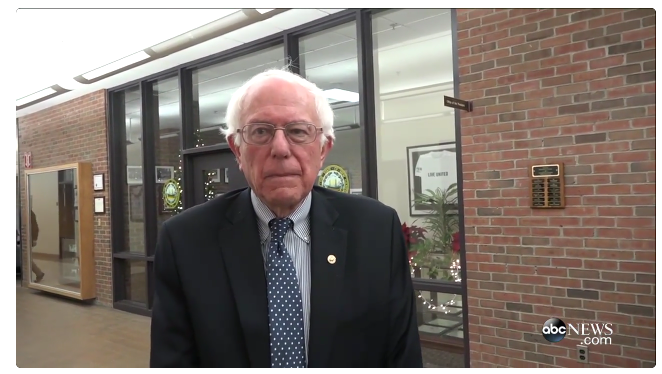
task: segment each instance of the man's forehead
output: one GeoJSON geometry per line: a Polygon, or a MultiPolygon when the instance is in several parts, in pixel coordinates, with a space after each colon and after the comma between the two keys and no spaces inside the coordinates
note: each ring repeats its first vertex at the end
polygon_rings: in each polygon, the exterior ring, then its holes
{"type": "Polygon", "coordinates": [[[312,98],[312,94],[299,84],[274,77],[271,77],[256,83],[251,87],[249,89],[246,96],[249,105],[255,102],[261,102],[268,101],[276,104],[280,103],[305,102],[312,98]]]}
{"type": "Polygon", "coordinates": [[[250,121],[255,121],[257,120],[266,121],[268,117],[272,121],[282,122],[299,121],[315,121],[316,111],[314,96],[307,90],[300,85],[279,79],[273,79],[266,81],[260,82],[250,88],[245,98],[244,107],[244,119],[250,121]]]}

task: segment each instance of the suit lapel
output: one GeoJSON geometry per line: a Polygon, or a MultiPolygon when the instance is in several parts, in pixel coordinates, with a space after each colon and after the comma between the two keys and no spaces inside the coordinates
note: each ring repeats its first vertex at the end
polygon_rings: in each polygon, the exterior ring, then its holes
{"type": "Polygon", "coordinates": [[[228,217],[232,223],[221,229],[219,236],[222,255],[235,300],[240,321],[243,330],[246,347],[252,367],[270,367],[269,327],[268,322],[268,304],[263,260],[257,227],[255,214],[250,201],[250,190],[246,189],[238,196],[233,204],[228,210],[228,217]]]}
{"type": "Polygon", "coordinates": [[[328,367],[328,362],[336,326],[339,297],[343,284],[343,277],[346,258],[347,231],[334,225],[339,214],[322,194],[314,190],[310,216],[312,237],[311,262],[311,300],[308,367],[328,367]]]}

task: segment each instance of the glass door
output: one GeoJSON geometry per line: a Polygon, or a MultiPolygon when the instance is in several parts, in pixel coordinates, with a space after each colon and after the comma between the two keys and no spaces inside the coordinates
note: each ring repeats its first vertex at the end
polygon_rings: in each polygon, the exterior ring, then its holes
{"type": "Polygon", "coordinates": [[[234,156],[230,150],[226,150],[209,154],[197,156],[193,159],[194,181],[193,180],[194,197],[194,205],[198,205],[230,191],[248,186],[244,176],[240,170],[234,156]]]}

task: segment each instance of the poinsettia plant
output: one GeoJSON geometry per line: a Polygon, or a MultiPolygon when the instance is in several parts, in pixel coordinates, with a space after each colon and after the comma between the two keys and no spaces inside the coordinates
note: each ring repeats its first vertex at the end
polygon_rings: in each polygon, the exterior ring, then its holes
{"type": "Polygon", "coordinates": [[[416,245],[420,243],[425,239],[425,235],[427,232],[427,230],[421,227],[412,224],[410,227],[406,222],[401,225],[403,235],[408,249],[411,257],[416,255],[416,245]]]}

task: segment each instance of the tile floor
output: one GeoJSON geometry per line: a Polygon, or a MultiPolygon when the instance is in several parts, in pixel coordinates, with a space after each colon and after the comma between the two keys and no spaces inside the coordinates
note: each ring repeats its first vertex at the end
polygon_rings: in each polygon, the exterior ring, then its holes
{"type": "MultiPolygon", "coordinates": [[[[105,307],[91,305],[23,287],[17,282],[16,295],[17,364],[19,368],[145,368],[149,366],[149,318],[105,307]]],[[[424,367],[448,368],[463,367],[463,355],[423,347],[424,367]]]]}
{"type": "Polygon", "coordinates": [[[99,306],[94,306],[22,287],[17,281],[16,296],[17,367],[22,368],[97,368],[105,367],[142,368],[149,367],[149,318],[99,306]]]}

